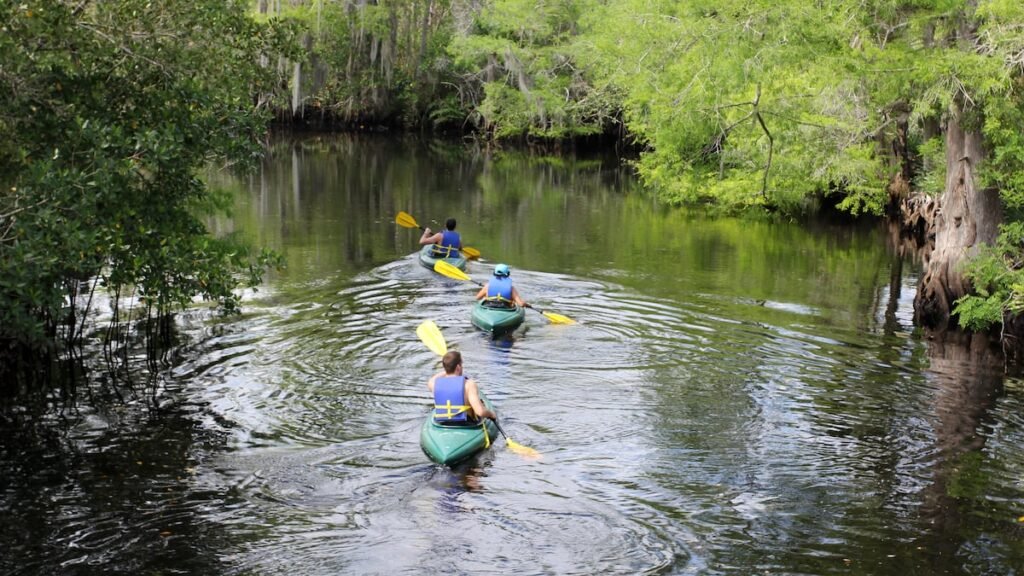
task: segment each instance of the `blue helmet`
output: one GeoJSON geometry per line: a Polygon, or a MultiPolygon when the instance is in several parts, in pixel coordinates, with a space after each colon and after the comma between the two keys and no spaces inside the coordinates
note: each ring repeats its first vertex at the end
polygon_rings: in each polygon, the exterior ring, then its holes
{"type": "Polygon", "coordinates": [[[510,274],[510,270],[507,264],[497,264],[494,269],[494,275],[501,277],[508,277],[510,274]]]}

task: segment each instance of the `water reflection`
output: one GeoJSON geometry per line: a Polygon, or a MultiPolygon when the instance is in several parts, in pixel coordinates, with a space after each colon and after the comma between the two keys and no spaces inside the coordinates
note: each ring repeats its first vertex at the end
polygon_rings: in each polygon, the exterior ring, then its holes
{"type": "Polygon", "coordinates": [[[198,309],[180,319],[186,339],[165,379],[146,395],[160,400],[65,412],[54,437],[26,438],[12,432],[29,425],[5,421],[0,466],[4,517],[0,573],[171,572],[245,574],[432,573],[613,574],[974,574],[1011,573],[1024,567],[1019,503],[1024,501],[1024,384],[1001,376],[982,344],[922,339],[912,326],[915,265],[885,249],[885,230],[710,219],[659,207],[635,190],[627,172],[600,160],[542,158],[362,136],[280,142],[254,177],[219,174],[213,180],[237,195],[236,218],[215,223],[285,252],[290,266],[248,297],[245,316],[219,320],[198,309]],[[455,470],[430,464],[418,446],[419,429],[431,406],[424,383],[438,368],[436,356],[417,339],[415,326],[434,319],[497,407],[506,433],[545,454],[537,461],[508,451],[503,440],[455,470]],[[561,327],[532,312],[512,335],[495,339],[469,324],[472,290],[417,265],[415,233],[392,223],[399,209],[427,222],[453,214],[487,262],[469,265],[478,278],[498,259],[515,267],[517,284],[536,306],[573,317],[579,324],[561,327]]]}
{"type": "MultiPolygon", "coordinates": [[[[480,493],[484,491],[483,477],[485,472],[479,463],[475,462],[465,463],[453,469],[441,466],[435,468],[434,473],[428,484],[438,491],[438,514],[443,522],[446,515],[456,516],[460,513],[473,511],[465,508],[462,501],[467,493],[480,493]]],[[[473,459],[487,458],[487,454],[478,456],[473,459]]],[[[452,517],[449,521],[455,521],[452,517]]]]}
{"type": "Polygon", "coordinates": [[[987,458],[984,452],[987,437],[983,429],[996,423],[990,414],[1002,392],[1001,349],[985,335],[964,335],[944,333],[936,336],[929,347],[930,370],[937,387],[930,414],[936,433],[928,465],[931,469],[931,483],[925,488],[920,510],[921,521],[930,528],[916,544],[929,551],[931,567],[940,568],[954,562],[968,549],[971,564],[985,573],[1012,573],[1015,567],[999,557],[1003,545],[986,534],[966,538],[978,520],[1011,526],[1016,521],[1014,509],[1006,510],[1002,519],[997,516],[985,501],[989,496],[979,483],[984,481],[982,470],[987,458]]]}
{"type": "Polygon", "coordinates": [[[516,340],[525,337],[526,328],[520,327],[516,332],[494,335],[481,331],[479,336],[483,342],[482,348],[486,351],[485,356],[481,359],[489,369],[486,375],[487,380],[497,383],[511,381],[513,377],[514,364],[513,350],[516,340]]]}
{"type": "Polygon", "coordinates": [[[218,573],[226,569],[216,551],[230,545],[228,535],[212,528],[195,510],[201,507],[230,507],[234,502],[220,490],[198,490],[190,481],[199,464],[193,457],[211,439],[211,432],[196,428],[193,409],[173,404],[154,405],[140,398],[125,403],[96,401],[91,408],[79,407],[48,422],[7,414],[2,429],[4,440],[0,444],[2,508],[6,521],[0,532],[4,553],[0,555],[0,572],[7,574],[82,574],[124,569],[142,564],[174,566],[186,572],[218,573]]]}

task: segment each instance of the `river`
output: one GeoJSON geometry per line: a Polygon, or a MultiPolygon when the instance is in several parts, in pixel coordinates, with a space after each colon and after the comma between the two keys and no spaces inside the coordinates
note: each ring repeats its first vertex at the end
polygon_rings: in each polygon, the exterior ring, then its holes
{"type": "Polygon", "coordinates": [[[930,341],[912,325],[912,305],[919,266],[894,254],[882,227],[711,218],[658,205],[614,159],[570,154],[547,156],[371,135],[276,140],[255,174],[213,173],[208,180],[234,197],[235,215],[210,222],[218,234],[235,233],[283,253],[289,264],[247,295],[242,316],[219,318],[202,306],[179,315],[180,339],[154,383],[115,384],[100,376],[73,402],[57,402],[44,412],[7,407],[0,446],[0,574],[877,574],[1007,574],[1024,571],[1024,383],[1004,373],[985,348],[930,341]],[[534,460],[509,451],[503,441],[454,469],[431,464],[418,446],[419,430],[431,404],[424,383],[438,368],[437,357],[417,339],[415,326],[433,319],[496,406],[506,433],[542,454],[534,460]],[[430,227],[456,216],[465,243],[484,254],[466,270],[484,282],[497,262],[509,263],[518,289],[535,307],[572,317],[577,325],[554,325],[535,312],[510,336],[493,340],[468,323],[474,285],[439,276],[416,263],[418,232],[394,224],[401,209],[430,227]]]}

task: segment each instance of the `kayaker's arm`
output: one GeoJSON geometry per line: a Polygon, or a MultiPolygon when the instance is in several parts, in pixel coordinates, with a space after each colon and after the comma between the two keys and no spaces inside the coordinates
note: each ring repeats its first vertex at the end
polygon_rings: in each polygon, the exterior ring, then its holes
{"type": "Polygon", "coordinates": [[[515,304],[520,307],[525,307],[527,303],[523,300],[519,294],[517,289],[513,285],[512,292],[512,299],[515,304]]]}
{"type": "Polygon", "coordinates": [[[436,244],[441,242],[443,236],[441,232],[433,233],[429,227],[425,227],[419,242],[421,245],[436,244]]]}
{"type": "Polygon", "coordinates": [[[465,386],[465,395],[467,400],[472,408],[475,415],[480,418],[497,419],[497,414],[491,410],[487,409],[479,397],[478,386],[474,380],[467,380],[465,386]]]}
{"type": "Polygon", "coordinates": [[[487,286],[488,285],[484,284],[477,293],[475,297],[476,300],[480,300],[485,297],[486,297],[487,293],[487,286]]]}

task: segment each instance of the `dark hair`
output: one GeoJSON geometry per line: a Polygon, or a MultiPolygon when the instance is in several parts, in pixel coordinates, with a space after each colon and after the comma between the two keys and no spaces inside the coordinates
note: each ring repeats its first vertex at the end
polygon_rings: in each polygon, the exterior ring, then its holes
{"type": "Polygon", "coordinates": [[[446,353],[442,359],[442,364],[446,373],[452,375],[458,366],[462,364],[462,358],[460,352],[452,350],[446,353]]]}
{"type": "Polygon", "coordinates": [[[456,219],[454,218],[448,218],[446,222],[446,228],[451,231],[455,229],[456,225],[456,219]]]}

